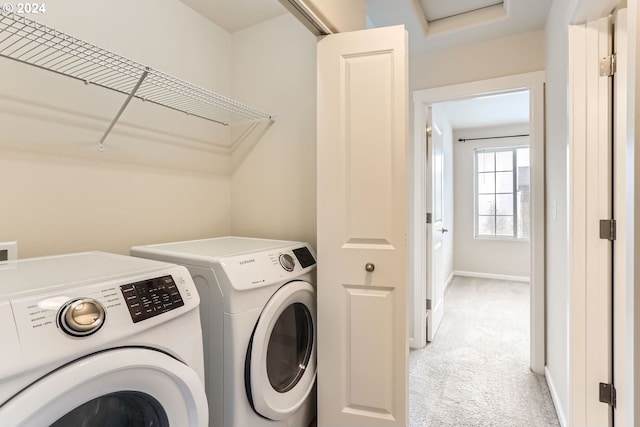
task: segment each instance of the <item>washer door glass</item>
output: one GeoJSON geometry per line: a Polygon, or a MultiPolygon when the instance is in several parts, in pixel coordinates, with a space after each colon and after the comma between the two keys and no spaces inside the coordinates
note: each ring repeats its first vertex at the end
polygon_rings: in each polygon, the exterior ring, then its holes
{"type": "Polygon", "coordinates": [[[113,393],[90,400],[67,414],[54,423],[49,427],[76,427],[97,426],[130,427],[168,427],[169,423],[167,415],[159,402],[154,398],[146,393],[126,391],[113,393]]]}
{"type": "Polygon", "coordinates": [[[4,403],[0,411],[0,426],[109,427],[208,427],[208,407],[204,387],[200,377],[195,370],[165,353],[147,348],[118,348],[93,354],[77,360],[51,372],[33,383],[4,403]]]}
{"type": "Polygon", "coordinates": [[[245,378],[248,398],[256,413],[270,420],[284,420],[296,413],[307,400],[314,387],[316,372],[316,333],[315,290],[310,283],[302,281],[292,281],[279,288],[272,296],[263,309],[257,322],[249,345],[246,363],[245,378]]]}
{"type": "Polygon", "coordinates": [[[267,374],[271,385],[276,391],[283,393],[292,389],[300,380],[308,366],[312,351],[314,342],[313,323],[309,309],[303,303],[295,303],[288,306],[280,315],[274,326],[268,343],[267,356],[267,374]]]}

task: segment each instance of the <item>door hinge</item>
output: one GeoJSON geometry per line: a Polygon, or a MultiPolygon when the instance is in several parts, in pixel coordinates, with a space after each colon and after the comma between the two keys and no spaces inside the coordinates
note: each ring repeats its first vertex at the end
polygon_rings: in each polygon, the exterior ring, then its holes
{"type": "Polygon", "coordinates": [[[599,383],[599,401],[603,403],[607,403],[614,408],[616,408],[616,390],[613,384],[599,383]]]}
{"type": "Polygon", "coordinates": [[[599,64],[600,72],[600,76],[605,76],[609,77],[614,75],[616,71],[616,54],[611,55],[607,56],[600,59],[599,64]]]}
{"type": "Polygon", "coordinates": [[[603,239],[612,241],[616,240],[616,221],[613,219],[606,220],[600,220],[600,238],[603,239]]]}
{"type": "Polygon", "coordinates": [[[431,224],[432,222],[432,215],[431,213],[427,213],[426,216],[426,222],[427,224],[431,224]]]}

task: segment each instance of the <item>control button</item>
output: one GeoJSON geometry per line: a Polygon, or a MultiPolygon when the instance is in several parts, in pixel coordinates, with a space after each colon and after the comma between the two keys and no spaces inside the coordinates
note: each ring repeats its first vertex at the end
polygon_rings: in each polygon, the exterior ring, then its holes
{"type": "Polygon", "coordinates": [[[101,328],[104,323],[105,317],[105,310],[103,305],[98,301],[92,298],[80,298],[68,302],[58,311],[58,322],[61,329],[67,334],[78,337],[91,335],[101,328]]]}
{"type": "Polygon", "coordinates": [[[281,254],[279,258],[280,265],[287,271],[290,272],[294,270],[295,264],[294,260],[292,256],[288,254],[281,254]]]}

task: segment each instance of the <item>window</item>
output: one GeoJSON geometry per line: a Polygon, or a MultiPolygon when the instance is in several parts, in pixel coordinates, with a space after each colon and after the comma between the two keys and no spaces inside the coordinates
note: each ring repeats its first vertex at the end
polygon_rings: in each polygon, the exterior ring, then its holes
{"type": "Polygon", "coordinates": [[[474,154],[475,158],[475,238],[529,239],[530,217],[530,174],[529,147],[512,147],[506,148],[476,149],[474,154]]]}

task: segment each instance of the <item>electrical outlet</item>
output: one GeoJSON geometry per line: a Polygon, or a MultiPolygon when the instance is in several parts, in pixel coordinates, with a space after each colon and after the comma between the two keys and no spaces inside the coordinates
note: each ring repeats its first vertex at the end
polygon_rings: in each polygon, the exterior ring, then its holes
{"type": "Polygon", "coordinates": [[[17,258],[17,242],[0,242],[0,262],[15,261],[17,258]]]}

